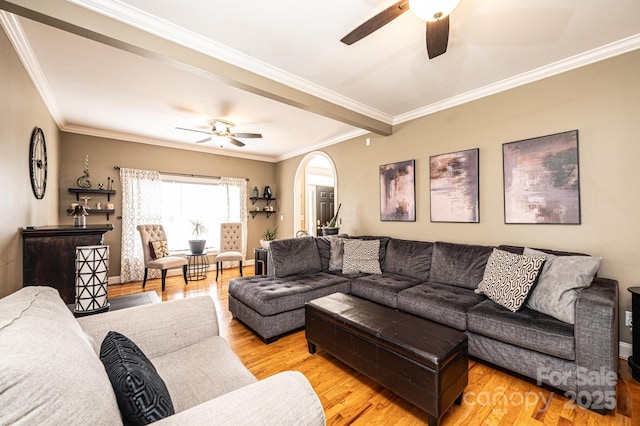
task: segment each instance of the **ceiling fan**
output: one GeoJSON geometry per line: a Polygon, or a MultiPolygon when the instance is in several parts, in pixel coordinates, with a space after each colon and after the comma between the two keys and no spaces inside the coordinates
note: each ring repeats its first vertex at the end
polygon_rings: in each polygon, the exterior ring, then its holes
{"type": "Polygon", "coordinates": [[[222,149],[228,142],[236,146],[241,147],[245,146],[245,144],[236,138],[262,138],[262,135],[258,133],[232,133],[231,130],[236,125],[229,121],[221,119],[213,119],[208,122],[212,127],[211,131],[206,131],[180,127],[176,127],[176,129],[208,134],[211,136],[195,142],[196,143],[203,143],[212,140],[218,144],[222,149]]]}
{"type": "Polygon", "coordinates": [[[350,45],[369,35],[379,29],[410,9],[416,15],[421,19],[426,21],[426,38],[427,52],[430,60],[446,52],[448,43],[449,33],[449,15],[455,8],[460,0],[401,0],[371,18],[359,26],[340,40],[343,43],[350,45]]]}

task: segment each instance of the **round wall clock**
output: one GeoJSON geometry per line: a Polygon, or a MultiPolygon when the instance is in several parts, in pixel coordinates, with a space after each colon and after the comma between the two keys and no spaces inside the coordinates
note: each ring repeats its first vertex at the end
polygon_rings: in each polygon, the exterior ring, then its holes
{"type": "Polygon", "coordinates": [[[37,127],[32,131],[30,146],[30,157],[29,161],[31,185],[35,196],[38,199],[42,199],[45,193],[47,178],[47,158],[45,137],[42,129],[37,127]]]}

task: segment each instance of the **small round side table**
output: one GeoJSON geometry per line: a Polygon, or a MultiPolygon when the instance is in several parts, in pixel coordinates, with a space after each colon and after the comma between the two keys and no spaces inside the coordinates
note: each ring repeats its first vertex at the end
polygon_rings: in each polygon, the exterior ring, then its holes
{"type": "Polygon", "coordinates": [[[633,322],[632,331],[632,356],[628,358],[628,364],[632,372],[632,376],[636,381],[640,381],[640,287],[631,287],[627,290],[632,293],[632,324],[633,322]]]}
{"type": "Polygon", "coordinates": [[[205,252],[201,254],[186,254],[188,262],[187,269],[187,277],[189,281],[202,280],[207,278],[207,273],[210,267],[208,256],[205,252]]]}

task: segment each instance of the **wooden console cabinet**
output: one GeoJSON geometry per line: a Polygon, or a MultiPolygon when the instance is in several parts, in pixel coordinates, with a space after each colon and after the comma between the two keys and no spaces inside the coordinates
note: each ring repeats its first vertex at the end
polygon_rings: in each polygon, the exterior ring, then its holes
{"type": "Polygon", "coordinates": [[[103,244],[104,233],[113,229],[113,225],[109,224],[102,225],[88,225],[84,227],[76,227],[68,225],[22,228],[23,244],[23,286],[49,286],[57,289],[66,304],[75,303],[75,248],[79,246],[96,245],[103,244]]]}

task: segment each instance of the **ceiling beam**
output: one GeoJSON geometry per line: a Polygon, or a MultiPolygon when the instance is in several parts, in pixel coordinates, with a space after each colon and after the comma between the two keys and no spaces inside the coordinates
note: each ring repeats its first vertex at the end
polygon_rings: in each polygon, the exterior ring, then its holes
{"type": "Polygon", "coordinates": [[[393,128],[391,124],[381,121],[244,69],[184,46],[157,36],[63,0],[0,0],[0,9],[122,50],[155,60],[164,62],[215,78],[224,83],[249,92],[384,136],[392,134],[393,128]]]}

